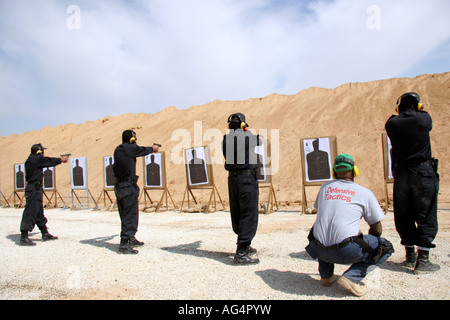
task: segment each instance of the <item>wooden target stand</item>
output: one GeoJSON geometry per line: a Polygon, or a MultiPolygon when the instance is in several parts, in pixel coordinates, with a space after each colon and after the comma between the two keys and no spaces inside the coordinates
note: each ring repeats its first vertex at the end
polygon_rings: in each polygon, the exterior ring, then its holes
{"type": "Polygon", "coordinates": [[[103,201],[105,208],[110,211],[115,210],[113,209],[117,206],[117,202],[115,198],[114,201],[109,194],[109,192],[110,192],[114,193],[114,189],[104,187],[98,198],[96,203],[99,204],[103,195],[103,201]],[[108,200],[108,206],[107,203],[107,198],[108,200]]]}
{"type": "Polygon", "coordinates": [[[47,202],[44,206],[44,207],[49,208],[57,208],[58,204],[58,196],[62,203],[64,203],[64,201],[56,187],[56,167],[52,167],[52,169],[47,169],[51,171],[52,171],[52,177],[50,185],[47,187],[45,187],[45,181],[43,181],[43,195],[45,198],[47,202]]]}
{"type": "Polygon", "coordinates": [[[267,173],[268,168],[267,161],[271,156],[271,147],[270,140],[263,141],[261,147],[263,148],[258,151],[261,151],[256,153],[262,161],[258,161],[258,163],[260,168],[257,175],[258,181],[258,185],[259,189],[268,189],[267,202],[261,206],[260,212],[265,214],[269,214],[274,212],[279,209],[273,184],[272,179],[272,175],[267,173]]]}
{"type": "Polygon", "coordinates": [[[383,158],[384,176],[385,198],[385,213],[386,215],[389,209],[389,189],[388,185],[391,185],[391,189],[394,182],[394,179],[391,170],[391,160],[390,151],[391,147],[390,146],[390,142],[386,133],[382,133],[382,138],[383,158]]]}
{"type": "Polygon", "coordinates": [[[335,136],[328,137],[316,138],[311,138],[301,139],[300,144],[301,155],[302,165],[302,176],[303,180],[302,187],[302,214],[304,214],[306,210],[308,205],[307,200],[306,187],[312,187],[310,186],[318,187],[322,186],[322,184],[332,180],[326,180],[308,181],[306,174],[307,173],[306,160],[305,144],[303,143],[307,140],[324,139],[329,139],[329,150],[330,152],[329,157],[330,161],[329,165],[331,169],[333,162],[337,155],[337,140],[335,136]]]}
{"type": "Polygon", "coordinates": [[[210,151],[208,146],[204,146],[184,150],[185,158],[186,180],[187,185],[183,195],[183,199],[181,204],[180,211],[182,211],[186,199],[188,210],[190,207],[190,195],[194,203],[198,206],[198,202],[192,190],[200,191],[198,190],[210,190],[210,193],[208,203],[202,210],[205,213],[212,213],[218,211],[217,206],[217,201],[216,194],[222,206],[222,210],[225,210],[225,207],[219,192],[214,182],[213,172],[212,168],[210,155],[210,151]],[[204,157],[203,156],[203,161],[205,161],[207,182],[203,183],[193,183],[190,175],[192,175],[189,166],[188,153],[195,149],[202,149],[204,157]],[[214,207],[214,211],[211,210],[211,203],[214,207]]]}
{"type": "Polygon", "coordinates": [[[47,199],[47,203],[43,206],[50,208],[57,208],[58,206],[58,198],[60,199],[63,204],[65,202],[56,188],[52,190],[45,190],[45,188],[43,193],[45,195],[43,196],[47,199]],[[50,191],[50,197],[47,195],[47,191],[50,191]]]}
{"type": "Polygon", "coordinates": [[[15,189],[11,195],[8,199],[12,199],[10,198],[13,197],[13,206],[16,208],[22,208],[22,207],[25,203],[25,190],[23,189],[15,189]],[[16,200],[18,201],[16,205],[16,200]]]}
{"type": "MultiPolygon", "coordinates": [[[[111,181],[111,185],[108,185],[109,180],[107,177],[108,173],[108,169],[107,162],[111,159],[112,162],[113,160],[113,156],[104,156],[103,159],[104,159],[103,166],[104,167],[103,174],[104,187],[99,196],[97,200],[97,204],[101,202],[100,201],[103,195],[103,202],[105,209],[106,207],[108,211],[113,211],[116,206],[117,208],[117,201],[115,198],[114,189],[114,185],[112,182],[115,182],[115,177],[113,181],[111,181]],[[114,201],[112,196],[110,196],[110,192],[114,194],[114,201]]],[[[111,164],[112,165],[113,161],[111,164]]]]}
{"type": "Polygon", "coordinates": [[[264,185],[259,184],[259,189],[269,189],[269,191],[266,205],[264,205],[262,213],[267,214],[273,213],[279,209],[278,204],[272,182],[269,183],[271,184],[262,184],[264,185]],[[276,207],[276,210],[273,208],[276,207]]]}
{"type": "MultiPolygon", "coordinates": [[[[8,199],[9,201],[13,196],[13,201],[12,203],[14,208],[22,208],[22,207],[25,203],[25,183],[26,185],[25,178],[25,172],[23,172],[23,188],[19,187],[18,189],[17,184],[17,178],[16,174],[17,172],[16,168],[17,166],[21,167],[20,166],[24,168],[24,163],[20,164],[14,164],[13,169],[14,190],[13,192],[8,199]]],[[[7,201],[9,205],[9,203],[7,200],[6,203],[7,201]]]]}
{"type": "Polygon", "coordinates": [[[182,201],[180,211],[182,211],[185,200],[186,199],[188,210],[190,207],[190,197],[191,195],[193,201],[197,206],[198,202],[193,192],[193,190],[211,190],[209,198],[208,203],[204,209],[204,213],[212,213],[218,211],[217,206],[217,202],[216,193],[219,200],[222,206],[222,210],[225,210],[225,207],[221,197],[215,185],[204,187],[193,187],[188,185],[185,190],[182,201]],[[211,204],[213,204],[215,210],[211,210],[211,204]]]}
{"type": "Polygon", "coordinates": [[[0,195],[3,200],[6,203],[3,205],[1,205],[1,199],[0,202],[0,207],[10,207],[10,205],[8,201],[4,195],[1,191],[0,189],[0,195]]]}
{"type": "Polygon", "coordinates": [[[177,209],[177,208],[170,192],[167,186],[166,179],[166,168],[165,153],[163,150],[162,152],[149,154],[144,159],[143,163],[144,183],[144,187],[142,191],[139,200],[140,203],[141,198],[144,197],[144,201],[145,209],[148,209],[147,204],[147,198],[152,206],[154,202],[151,198],[149,193],[153,191],[162,191],[162,193],[159,201],[156,203],[155,212],[159,212],[165,201],[165,207],[166,211],[170,211],[169,204],[169,197],[173,206],[173,209],[177,209]],[[155,164],[156,168],[155,174],[158,173],[159,175],[159,185],[151,185],[147,183],[148,181],[147,176],[148,178],[147,166],[155,164]],[[156,157],[158,162],[157,164],[153,162],[156,157]]]}

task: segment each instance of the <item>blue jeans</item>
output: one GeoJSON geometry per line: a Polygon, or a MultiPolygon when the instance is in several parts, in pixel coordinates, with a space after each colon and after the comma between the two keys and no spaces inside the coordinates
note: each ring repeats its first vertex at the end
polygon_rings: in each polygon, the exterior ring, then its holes
{"type": "MultiPolygon", "coordinates": [[[[338,248],[330,250],[318,245],[316,241],[313,239],[305,249],[313,259],[318,259],[319,265],[319,273],[322,279],[330,278],[334,273],[334,264],[342,264],[346,265],[351,264],[350,268],[344,272],[343,276],[356,283],[360,282],[365,278],[367,274],[386,261],[391,256],[394,251],[394,248],[387,253],[375,264],[368,261],[369,253],[365,252],[357,243],[353,241],[348,245],[342,248],[338,248]]],[[[378,238],[371,235],[364,235],[363,237],[364,241],[374,248],[378,247],[378,238]]]]}

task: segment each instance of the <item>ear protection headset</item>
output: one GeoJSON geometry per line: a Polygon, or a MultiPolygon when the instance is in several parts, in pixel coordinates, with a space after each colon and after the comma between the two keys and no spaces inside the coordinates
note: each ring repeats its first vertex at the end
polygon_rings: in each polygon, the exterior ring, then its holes
{"type": "Polygon", "coordinates": [[[230,124],[232,121],[233,117],[237,118],[240,124],[240,128],[244,131],[247,131],[247,129],[249,126],[246,122],[242,120],[241,115],[238,113],[237,113],[229,116],[228,121],[228,128],[230,128],[230,124]]]}
{"type": "Polygon", "coordinates": [[[402,96],[398,98],[397,103],[396,112],[399,113],[400,113],[399,106],[401,105],[402,99],[404,99],[410,97],[415,98],[413,99],[417,100],[417,105],[415,111],[423,111],[424,109],[424,107],[422,103],[420,103],[420,98],[417,93],[413,92],[408,93],[402,95],[402,96]]]}
{"type": "MultiPolygon", "coordinates": [[[[353,176],[354,178],[358,177],[360,173],[358,168],[352,160],[348,158],[340,158],[335,160],[335,165],[338,163],[343,163],[341,162],[347,163],[353,166],[353,176]]],[[[336,179],[335,171],[333,167],[332,174],[334,179],[335,178],[336,179]]]]}
{"type": "Polygon", "coordinates": [[[40,144],[36,146],[38,147],[36,148],[38,148],[35,154],[40,155],[38,154],[43,154],[44,150],[44,149],[40,144]]]}
{"type": "Polygon", "coordinates": [[[133,144],[136,143],[136,135],[134,131],[131,131],[132,137],[131,137],[129,142],[131,143],[129,144],[133,144]]]}

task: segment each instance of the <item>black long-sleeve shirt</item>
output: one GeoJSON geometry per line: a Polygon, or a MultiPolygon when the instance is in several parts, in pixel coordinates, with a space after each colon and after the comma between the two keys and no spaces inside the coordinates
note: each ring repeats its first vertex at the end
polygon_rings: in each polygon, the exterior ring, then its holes
{"type": "Polygon", "coordinates": [[[119,179],[132,178],[136,177],[136,157],[142,157],[154,152],[152,147],[142,147],[135,144],[131,144],[125,142],[117,147],[114,152],[114,161],[113,168],[115,176],[119,179]]]}
{"type": "Polygon", "coordinates": [[[430,116],[427,112],[421,111],[406,110],[401,112],[398,116],[393,116],[386,122],[385,127],[387,133],[391,141],[392,147],[392,153],[391,155],[393,162],[402,165],[417,164],[431,159],[432,155],[431,151],[430,134],[429,134],[432,129],[432,120],[430,116]]]}
{"type": "Polygon", "coordinates": [[[25,163],[25,169],[26,173],[25,178],[28,183],[33,182],[41,182],[43,178],[43,168],[49,167],[53,167],[62,163],[61,158],[57,158],[45,157],[40,154],[31,154],[28,158],[25,163]]]}
{"type": "Polygon", "coordinates": [[[251,169],[257,164],[257,160],[255,152],[255,148],[259,143],[259,136],[255,136],[249,131],[244,131],[237,129],[235,130],[231,129],[229,134],[225,135],[222,142],[222,149],[225,160],[225,169],[228,171],[237,171],[251,169]]]}

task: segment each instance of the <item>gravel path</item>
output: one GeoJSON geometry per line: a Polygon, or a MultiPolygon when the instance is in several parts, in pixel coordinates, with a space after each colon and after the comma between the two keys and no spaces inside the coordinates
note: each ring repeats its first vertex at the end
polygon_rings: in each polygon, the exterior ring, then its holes
{"type": "MultiPolygon", "coordinates": [[[[116,254],[119,241],[120,223],[117,212],[84,210],[78,211],[55,209],[46,210],[49,232],[59,237],[57,241],[42,242],[37,227],[29,237],[37,242],[36,247],[22,247],[18,245],[22,209],[1,208],[0,213],[0,249],[1,253],[0,276],[0,299],[6,300],[25,299],[109,299],[189,300],[193,299],[248,300],[310,300],[342,300],[429,299],[446,300],[450,299],[450,212],[444,209],[439,212],[440,231],[436,240],[437,247],[431,254],[432,261],[441,264],[441,272],[417,276],[401,264],[405,256],[394,227],[393,215],[390,211],[383,223],[383,235],[394,244],[396,251],[387,263],[369,275],[365,280],[370,292],[360,299],[352,296],[335,283],[330,289],[318,284],[317,262],[311,259],[304,249],[307,244],[306,236],[315,219],[315,215],[302,215],[294,208],[260,216],[258,232],[252,245],[257,249],[261,263],[251,266],[234,266],[231,259],[234,253],[236,237],[231,230],[231,223],[228,211],[209,214],[170,212],[140,214],[140,225],[137,238],[145,243],[138,255],[131,256],[116,254]]],[[[349,267],[336,265],[336,273],[341,274],[349,267]]],[[[363,222],[360,229],[366,233],[369,227],[363,222]]]]}

